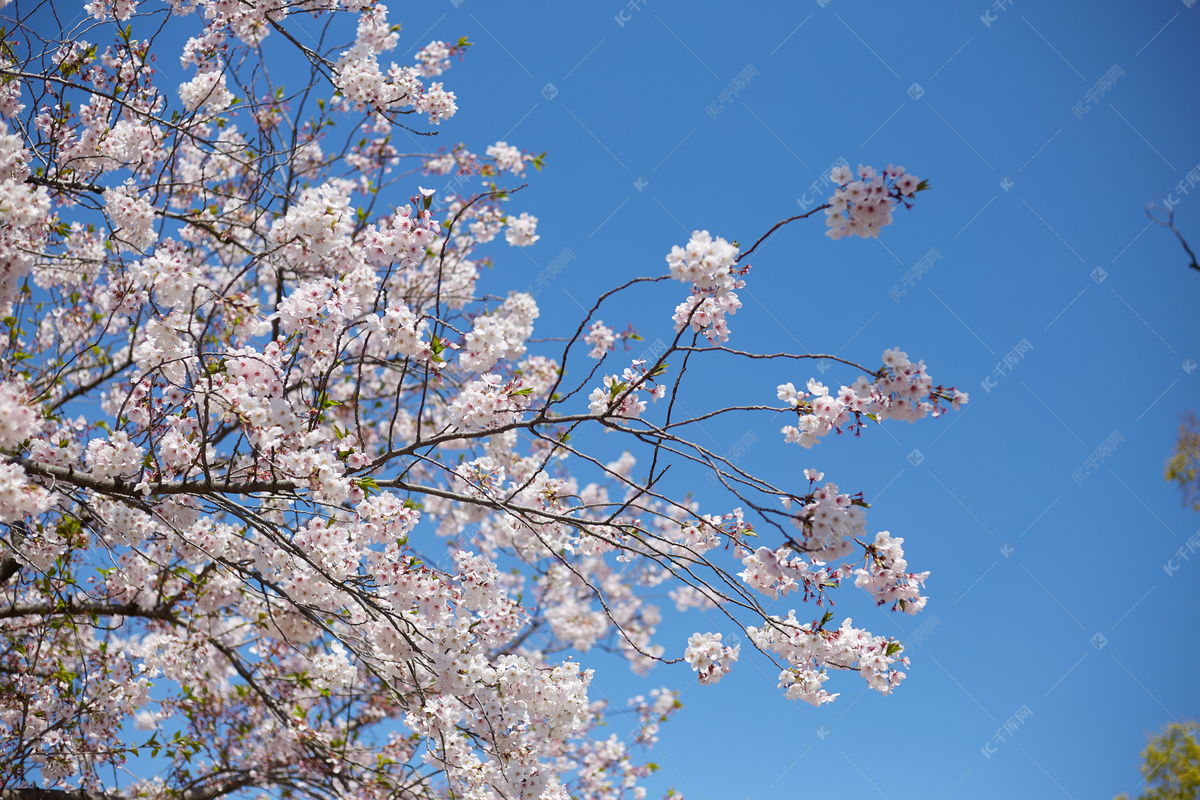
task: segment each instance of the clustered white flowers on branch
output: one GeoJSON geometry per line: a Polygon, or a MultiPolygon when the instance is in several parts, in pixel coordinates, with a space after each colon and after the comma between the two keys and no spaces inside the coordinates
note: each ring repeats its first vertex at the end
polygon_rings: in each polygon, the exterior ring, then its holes
{"type": "MultiPolygon", "coordinates": [[[[726,347],[753,251],[701,229],[668,254],[665,274],[632,279],[597,300],[576,329],[534,338],[541,312],[531,292],[493,290],[483,268],[542,238],[533,213],[507,210],[520,187],[501,185],[544,159],[507,142],[440,144],[458,107],[446,73],[471,43],[430,41],[402,64],[388,7],[370,0],[169,0],[93,0],[80,27],[52,32],[9,18],[0,63],[0,763],[0,788],[36,789],[41,800],[88,797],[211,800],[238,792],[285,792],[309,798],[643,798],[652,766],[639,758],[681,704],[667,687],[629,701],[636,724],[628,737],[602,730],[614,707],[590,695],[592,650],[620,652],[636,673],[680,661],[711,685],[748,657],[772,659],[786,697],[823,705],[832,672],[855,671],[877,692],[894,691],[908,662],[898,641],[792,608],[780,617],[764,610],[771,599],[826,607],[849,578],[876,603],[912,615],[925,607],[926,572],[910,572],[900,538],[866,529],[866,503],[814,470],[784,465],[770,482],[691,435],[719,417],[788,414],[782,437],[807,449],[829,433],[937,415],[968,400],[897,349],[837,393],[816,380],[779,385],[776,405],[707,408],[705,354],[775,359],[726,347]],[[661,347],[626,356],[638,333],[605,301],[674,279],[687,288],[646,323],[675,330],[661,347]],[[661,480],[667,469],[709,469],[723,489],[702,498],[668,495],[661,480]],[[711,620],[685,641],[664,634],[656,594],[711,620]],[[185,78],[167,82],[156,65],[179,56],[185,78]],[[148,770],[114,783],[114,769],[148,770]]],[[[925,185],[900,169],[841,171],[826,210],[831,236],[876,234],[925,185]]]]}

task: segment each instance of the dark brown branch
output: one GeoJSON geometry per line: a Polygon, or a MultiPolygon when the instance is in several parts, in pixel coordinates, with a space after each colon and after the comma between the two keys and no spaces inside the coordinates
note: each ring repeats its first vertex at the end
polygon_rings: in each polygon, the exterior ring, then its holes
{"type": "Polygon", "coordinates": [[[106,188],[96,184],[73,181],[63,181],[50,179],[35,175],[30,175],[25,179],[25,183],[52,188],[60,190],[79,191],[84,191],[99,194],[103,194],[106,188]]]}
{"type": "Polygon", "coordinates": [[[828,202],[811,210],[803,214],[794,216],[778,222],[761,237],[756,241],[754,245],[740,255],[737,260],[739,262],[746,258],[774,233],[779,228],[794,221],[806,218],[817,212],[830,207],[828,202]]]}
{"type": "Polygon", "coordinates": [[[130,603],[122,604],[78,603],[72,598],[62,602],[51,604],[29,603],[0,608],[0,619],[30,616],[54,616],[58,615],[77,616],[133,617],[151,619],[178,624],[179,620],[168,606],[161,605],[150,608],[143,608],[130,603]]]}
{"type": "Polygon", "coordinates": [[[1196,256],[1181,233],[1174,224],[1174,207],[1165,203],[1161,205],[1165,210],[1164,218],[1160,219],[1153,213],[1159,206],[1153,202],[1145,206],[1145,212],[1150,219],[1161,226],[1168,227],[1177,237],[1191,260],[1188,266],[1200,272],[1200,266],[1197,262],[1196,256]]]}

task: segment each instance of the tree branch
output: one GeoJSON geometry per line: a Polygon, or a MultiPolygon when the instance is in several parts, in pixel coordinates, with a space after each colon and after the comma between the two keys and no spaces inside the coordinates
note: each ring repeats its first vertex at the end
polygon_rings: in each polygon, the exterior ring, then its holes
{"type": "MultiPolygon", "coordinates": [[[[39,787],[0,789],[0,800],[130,800],[125,794],[101,792],[78,789],[51,789],[39,787]]],[[[252,784],[248,778],[240,778],[235,780],[223,781],[206,787],[186,790],[178,795],[179,800],[212,800],[252,784]]]]}

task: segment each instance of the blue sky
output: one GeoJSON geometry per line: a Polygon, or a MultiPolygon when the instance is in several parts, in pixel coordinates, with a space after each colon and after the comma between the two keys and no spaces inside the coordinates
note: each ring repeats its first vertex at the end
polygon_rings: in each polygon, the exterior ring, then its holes
{"type": "MultiPolygon", "coordinates": [[[[549,156],[512,206],[539,216],[541,241],[527,253],[501,253],[492,278],[496,290],[527,286],[566,247],[578,256],[541,295],[540,335],[560,334],[599,293],[625,278],[664,272],[664,255],[695,227],[747,243],[799,208],[798,201],[837,158],[874,165],[903,164],[933,185],[878,241],[827,241],[820,219],[791,225],[758,251],[730,345],[763,351],[827,352],[872,364],[892,345],[926,361],[935,380],[968,390],[973,402],[962,413],[823,443],[808,453],[782,444],[775,420],[712,426],[704,435],[728,449],[750,429],[758,436],[746,464],[782,481],[810,466],[875,503],[867,524],[905,538],[910,564],[933,572],[925,614],[897,619],[847,591],[836,608],[876,631],[912,641],[910,677],[892,698],[867,693],[856,675],[836,675],[827,687],[843,696],[820,711],[782,700],[767,660],[749,653],[717,687],[689,686],[652,759],[664,768],[652,781],[695,798],[784,798],[840,792],[863,798],[1107,797],[1136,789],[1144,733],[1200,711],[1195,683],[1200,563],[1197,532],[1200,520],[1161,478],[1182,409],[1197,407],[1200,278],[1169,231],[1149,223],[1142,205],[1175,191],[1179,227],[1200,245],[1200,185],[1176,192],[1200,161],[1197,94],[1184,77],[1200,75],[1200,10],[1177,0],[1134,3],[830,2],[586,4],[463,0],[392,9],[404,26],[400,51],[464,35],[477,44],[445,77],[462,110],[439,134],[479,151],[497,138],[549,156]],[[912,269],[932,248],[942,257],[919,276],[912,269]],[[750,79],[731,101],[719,97],[743,72],[750,79]],[[1084,464],[1107,440],[1116,445],[1094,469],[1084,464]]],[[[773,401],[775,383],[821,375],[809,367],[733,373],[714,359],[695,405],[773,401]]],[[[648,340],[667,335],[676,293],[665,290],[604,313],[613,328],[632,322],[648,340]]],[[[644,681],[603,658],[595,690],[618,700],[663,683],[686,687],[692,675],[682,666],[659,669],[644,681]]],[[[720,629],[694,610],[664,626],[664,643],[677,651],[690,631],[720,629]]],[[[727,510],[698,473],[677,484],[700,492],[709,513],[727,510]]],[[[825,380],[851,382],[857,372],[833,366],[825,380]]]]}
{"type": "MultiPolygon", "coordinates": [[[[624,279],[665,273],[665,254],[698,227],[747,244],[821,194],[810,188],[833,163],[903,164],[933,186],[876,241],[828,241],[820,218],[788,226],[757,251],[729,345],[764,352],[831,353],[872,366],[893,345],[927,362],[934,379],[972,393],[965,411],[912,425],[894,423],[802,451],[781,441],[778,419],[742,417],[696,433],[718,453],[755,434],[742,465],[781,484],[800,485],[809,466],[873,503],[868,527],[902,536],[912,569],[930,571],[928,608],[917,618],[883,613],[853,589],[841,592],[835,613],[909,643],[910,677],[891,698],[871,693],[856,675],[835,675],[826,687],[842,696],[821,710],[783,700],[770,662],[745,648],[735,670],[715,687],[699,687],[684,664],[634,677],[618,659],[588,654],[584,663],[599,668],[592,693],[617,701],[665,683],[683,690],[684,710],[662,730],[651,797],[672,785],[693,800],[789,798],[834,793],[886,798],[1099,797],[1137,791],[1144,734],[1200,712],[1196,683],[1200,519],[1161,478],[1182,410],[1199,407],[1200,281],[1173,235],[1146,219],[1143,204],[1170,195],[1183,233],[1200,246],[1200,99],[1183,77],[1200,75],[1200,10],[1177,0],[1134,3],[819,2],[585,4],[440,0],[391,10],[404,25],[399,49],[404,60],[432,38],[476,43],[443,79],[461,106],[437,140],[480,151],[499,138],[548,158],[511,206],[538,216],[541,241],[528,251],[500,251],[484,287],[499,293],[532,285],[565,248],[576,257],[539,295],[538,337],[573,331],[584,306],[624,279]]],[[[776,383],[814,378],[849,384],[859,373],[838,365],[744,369],[718,357],[697,367],[683,404],[694,413],[731,403],[774,403],[776,383]]],[[[632,323],[649,342],[666,337],[682,287],[672,283],[605,307],[601,317],[615,329],[632,323]]],[[[659,639],[677,657],[692,630],[731,630],[727,620],[669,612],[659,639]]],[[[697,471],[673,475],[675,492],[695,491],[705,513],[724,513],[731,506],[697,471]]],[[[621,454],[615,436],[590,442],[603,459],[621,454]]]]}

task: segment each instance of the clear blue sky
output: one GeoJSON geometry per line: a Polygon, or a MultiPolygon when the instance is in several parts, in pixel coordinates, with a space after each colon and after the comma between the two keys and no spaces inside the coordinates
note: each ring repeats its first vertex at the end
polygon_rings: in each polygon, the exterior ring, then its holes
{"type": "MultiPolygon", "coordinates": [[[[875,502],[868,525],[903,536],[913,568],[933,570],[926,614],[895,619],[847,591],[837,608],[880,633],[908,636],[936,616],[940,624],[915,648],[909,678],[894,697],[865,693],[856,675],[836,675],[827,686],[843,696],[820,711],[782,701],[769,663],[748,654],[718,687],[689,686],[678,719],[663,729],[652,790],[672,784],[690,798],[833,796],[906,798],[1109,797],[1136,788],[1143,733],[1200,711],[1196,674],[1200,550],[1169,576],[1165,565],[1200,527],[1161,476],[1182,409],[1196,406],[1200,374],[1183,366],[1200,355],[1200,282],[1172,234],[1147,220],[1142,205],[1174,189],[1200,162],[1195,76],[1200,75],[1200,10],[1177,0],[1079,3],[891,2],[649,3],[464,2],[394,8],[404,27],[400,50],[466,34],[477,46],[444,77],[463,110],[440,134],[479,151],[496,138],[548,155],[548,166],[512,204],[539,217],[541,241],[526,255],[511,249],[496,259],[495,288],[525,286],[565,247],[578,257],[542,296],[538,334],[560,333],[597,294],[625,277],[663,272],[665,253],[696,227],[747,243],[798,209],[797,201],[831,163],[904,164],[934,186],[877,241],[827,241],[820,223],[792,225],[759,251],[730,344],[752,349],[833,352],[871,364],[895,344],[926,360],[935,378],[972,393],[965,413],[822,444],[810,453],[781,445],[773,424],[758,424],[750,465],[779,477],[813,466],[875,502]],[[943,257],[909,286],[902,279],[931,247],[943,257]],[[756,72],[731,102],[718,97],[748,65],[756,72]],[[1096,469],[1084,463],[1115,432],[1116,447],[1096,469]],[[999,378],[995,369],[1024,339],[1031,347],[999,378]],[[995,736],[1024,706],[1031,712],[1002,743],[995,736]],[[1107,73],[1116,80],[1091,102],[1084,98],[1107,73]]],[[[772,400],[774,383],[817,375],[811,369],[731,377],[714,366],[712,399],[772,400]]],[[[692,677],[683,666],[658,670],[643,681],[605,661],[595,689],[618,700],[664,682],[684,687],[692,677]]],[[[604,314],[614,328],[631,321],[651,340],[668,332],[669,293],[656,302],[604,314]]],[[[664,627],[665,643],[680,652],[687,632],[716,628],[696,611],[664,627]]],[[[1177,224],[1200,246],[1199,183],[1178,205],[1177,224]]],[[[709,431],[727,449],[746,431],[736,424],[709,431]]],[[[834,368],[826,379],[850,382],[856,373],[834,368]]]]}

